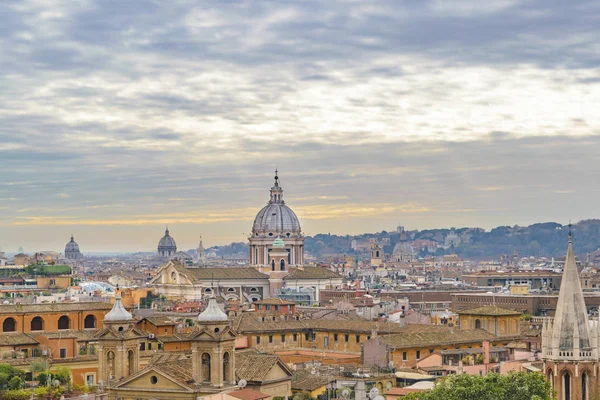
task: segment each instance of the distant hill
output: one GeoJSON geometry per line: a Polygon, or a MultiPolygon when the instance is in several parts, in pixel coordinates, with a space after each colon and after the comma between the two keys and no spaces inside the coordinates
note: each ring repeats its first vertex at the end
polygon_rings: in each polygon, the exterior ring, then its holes
{"type": "MultiPolygon", "coordinates": [[[[441,255],[455,253],[466,259],[496,259],[504,254],[511,255],[516,251],[519,256],[534,256],[561,257],[565,255],[568,232],[568,227],[554,222],[547,222],[524,226],[501,226],[488,231],[482,229],[465,227],[453,230],[462,241],[456,247],[452,246],[447,249],[415,249],[420,255],[433,254],[441,255]]],[[[353,254],[351,243],[353,239],[366,240],[370,238],[389,239],[390,244],[383,247],[386,253],[391,253],[395,244],[399,241],[399,233],[383,231],[377,233],[352,236],[348,235],[342,236],[327,234],[319,234],[313,237],[306,237],[305,247],[308,252],[318,255],[337,253],[353,254]]],[[[600,249],[600,219],[591,219],[578,222],[572,228],[574,239],[574,249],[579,258],[585,258],[586,254],[600,249]]],[[[433,241],[443,246],[445,237],[452,231],[448,229],[430,229],[421,231],[408,231],[411,242],[420,239],[433,241]]]]}

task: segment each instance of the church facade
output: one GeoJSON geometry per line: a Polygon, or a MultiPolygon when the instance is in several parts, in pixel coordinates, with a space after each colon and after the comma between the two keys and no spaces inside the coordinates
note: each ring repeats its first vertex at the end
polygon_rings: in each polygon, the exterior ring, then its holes
{"type": "Polygon", "coordinates": [[[556,312],[554,318],[545,320],[542,332],[542,355],[544,362],[544,372],[547,379],[555,391],[558,400],[595,400],[600,393],[600,324],[597,319],[590,320],[585,304],[574,253],[572,247],[572,237],[569,231],[569,240],[565,264],[556,312]]]}

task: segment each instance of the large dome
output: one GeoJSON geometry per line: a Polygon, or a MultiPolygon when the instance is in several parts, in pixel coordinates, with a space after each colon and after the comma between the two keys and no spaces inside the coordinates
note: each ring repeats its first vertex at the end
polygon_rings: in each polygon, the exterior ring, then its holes
{"type": "Polygon", "coordinates": [[[252,229],[253,236],[269,236],[278,237],[276,236],[286,237],[295,236],[301,233],[301,229],[299,221],[296,215],[285,203],[283,199],[283,190],[279,184],[279,178],[276,171],[274,186],[270,190],[270,199],[268,204],[260,210],[256,217],[252,229]]]}
{"type": "Polygon", "coordinates": [[[263,233],[267,234],[272,233],[272,236],[284,236],[288,233],[300,233],[301,229],[299,221],[296,215],[286,204],[274,203],[273,204],[269,204],[260,210],[255,219],[252,229],[254,233],[263,233]]]}
{"type": "Polygon", "coordinates": [[[73,234],[72,236],[71,234],[71,239],[66,245],[64,255],[65,253],[65,258],[70,259],[77,259],[81,258],[81,255],[80,250],[78,245],[74,240],[73,234]]]}

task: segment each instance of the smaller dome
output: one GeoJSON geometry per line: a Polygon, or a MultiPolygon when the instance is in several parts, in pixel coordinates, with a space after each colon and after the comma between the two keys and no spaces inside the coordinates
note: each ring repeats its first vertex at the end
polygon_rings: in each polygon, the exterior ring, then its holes
{"type": "Polygon", "coordinates": [[[174,239],[170,236],[168,228],[167,230],[166,228],[165,235],[160,239],[158,247],[160,248],[163,247],[167,247],[176,248],[176,243],[174,239]]]}
{"type": "Polygon", "coordinates": [[[199,315],[197,319],[201,322],[223,322],[228,321],[228,317],[218,306],[215,298],[213,296],[209,301],[207,308],[201,313],[199,315]]]}
{"type": "Polygon", "coordinates": [[[406,242],[399,242],[394,246],[393,253],[394,256],[414,256],[415,254],[414,248],[408,243],[406,242]]]}
{"type": "Polygon", "coordinates": [[[112,308],[110,312],[105,315],[104,321],[124,321],[133,319],[132,314],[127,311],[122,305],[121,298],[117,295],[115,303],[112,308]]]}
{"type": "Polygon", "coordinates": [[[273,243],[273,247],[277,247],[281,248],[285,247],[285,244],[283,240],[279,237],[275,239],[273,243]]]}

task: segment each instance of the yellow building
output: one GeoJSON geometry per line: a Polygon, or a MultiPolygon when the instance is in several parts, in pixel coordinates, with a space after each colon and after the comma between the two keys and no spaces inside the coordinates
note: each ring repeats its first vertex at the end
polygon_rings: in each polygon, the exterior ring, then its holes
{"type": "Polygon", "coordinates": [[[51,276],[49,277],[36,277],[36,282],[38,289],[66,289],[70,287],[71,281],[71,276],[51,276]]]}
{"type": "Polygon", "coordinates": [[[520,334],[520,320],[521,312],[504,309],[494,306],[485,306],[458,312],[459,316],[460,326],[462,330],[479,329],[483,329],[497,336],[516,336],[520,334]]]}
{"type": "MultiPolygon", "coordinates": [[[[147,297],[149,292],[152,292],[152,289],[144,288],[122,288],[117,290],[120,297],[123,305],[128,308],[137,307],[140,303],[141,299],[147,297]]],[[[115,299],[114,296],[111,300],[111,304],[115,304],[115,299]]]]}

